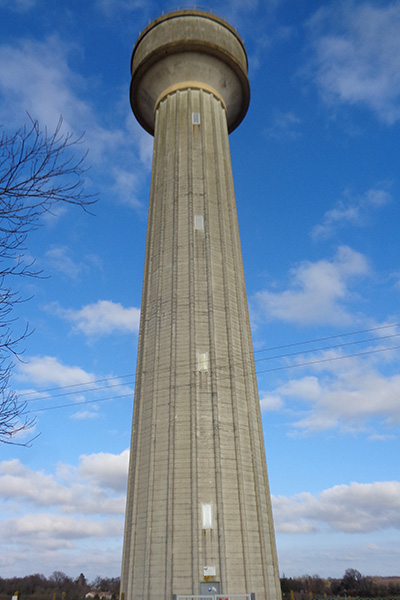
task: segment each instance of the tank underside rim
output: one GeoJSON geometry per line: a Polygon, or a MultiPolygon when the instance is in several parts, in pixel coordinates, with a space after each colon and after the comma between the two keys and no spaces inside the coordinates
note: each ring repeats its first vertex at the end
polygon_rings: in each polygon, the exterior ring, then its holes
{"type": "MultiPolygon", "coordinates": [[[[150,134],[154,136],[154,120],[151,125],[142,115],[137,98],[136,90],[138,90],[142,79],[151,68],[155,64],[161,59],[171,55],[189,52],[199,52],[213,56],[217,58],[230,67],[238,79],[240,83],[242,94],[240,109],[232,122],[228,122],[228,129],[229,133],[236,129],[246,115],[250,101],[250,87],[248,78],[241,65],[231,54],[218,44],[193,39],[191,40],[180,40],[176,42],[170,42],[157,48],[146,56],[139,65],[136,66],[132,74],[130,89],[130,101],[133,112],[140,125],[150,134]]],[[[203,83],[207,86],[206,82],[203,83]]]]}

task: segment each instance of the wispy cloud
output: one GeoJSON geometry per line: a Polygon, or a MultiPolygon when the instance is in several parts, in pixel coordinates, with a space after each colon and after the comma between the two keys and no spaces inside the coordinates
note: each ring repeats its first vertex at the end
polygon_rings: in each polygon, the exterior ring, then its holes
{"type": "Polygon", "coordinates": [[[400,39],[398,33],[400,26],[400,3],[394,2],[374,6],[370,3],[340,2],[321,8],[309,22],[309,30],[313,38],[314,56],[310,72],[324,99],[329,102],[365,106],[372,110],[380,120],[390,125],[400,119],[400,39]]]}
{"type": "Polygon", "coordinates": [[[89,420],[97,419],[100,416],[98,411],[98,407],[95,407],[95,405],[91,405],[90,409],[78,411],[72,415],[71,415],[70,419],[78,421],[89,420]]]}
{"type": "Polygon", "coordinates": [[[102,194],[110,193],[111,198],[126,202],[127,194],[136,200],[129,202],[135,208],[141,208],[138,198],[141,187],[150,170],[149,154],[152,138],[143,134],[134,124],[128,128],[126,124],[135,119],[132,115],[127,116],[130,112],[127,100],[121,113],[120,98],[115,100],[115,114],[119,114],[120,118],[115,126],[104,127],[104,117],[96,110],[86,79],[70,68],[71,56],[78,54],[78,48],[65,42],[56,34],[44,40],[24,39],[17,40],[11,45],[0,45],[0,107],[7,127],[16,130],[27,120],[27,112],[51,132],[54,131],[61,115],[63,119],[63,132],[71,132],[78,136],[85,132],[82,151],[89,147],[88,163],[93,167],[87,176],[87,181],[93,186],[95,182],[102,181],[102,194]]]}
{"type": "Polygon", "coordinates": [[[291,140],[296,138],[300,135],[299,126],[302,122],[300,118],[296,116],[293,112],[288,112],[284,113],[277,113],[273,119],[271,125],[265,130],[266,136],[278,140],[291,140]]]}
{"type": "Polygon", "coordinates": [[[97,255],[87,255],[81,258],[79,261],[74,259],[71,249],[65,246],[56,245],[52,245],[46,252],[44,256],[44,260],[48,265],[49,271],[52,272],[56,271],[73,280],[79,280],[83,275],[88,273],[93,266],[97,269],[101,266],[100,259],[97,255]]]}
{"type": "Polygon", "coordinates": [[[95,4],[98,9],[108,16],[111,16],[123,12],[131,12],[148,8],[154,7],[154,3],[150,0],[95,0],[95,4]]]}
{"type": "Polygon", "coordinates": [[[354,322],[354,316],[347,305],[351,299],[350,285],[353,280],[368,275],[369,267],[366,258],[360,253],[346,246],[341,246],[332,260],[320,260],[316,262],[304,261],[291,271],[289,288],[280,292],[274,292],[266,290],[256,293],[252,300],[256,308],[258,318],[267,320],[274,319],[304,325],[319,325],[323,324],[346,325],[354,322]]]}
{"type": "Polygon", "coordinates": [[[41,0],[13,0],[11,3],[10,0],[0,0],[0,7],[4,9],[8,9],[17,12],[26,12],[30,10],[35,8],[40,1],[41,0]]]}
{"type": "Polygon", "coordinates": [[[349,191],[345,191],[342,198],[337,201],[335,206],[324,214],[323,218],[321,223],[316,225],[312,230],[311,235],[315,240],[322,239],[326,239],[334,235],[337,230],[348,225],[359,227],[366,226],[369,222],[369,216],[372,211],[387,205],[392,201],[392,195],[383,189],[371,189],[359,196],[353,196],[349,191]]]}
{"type": "Polygon", "coordinates": [[[78,310],[64,309],[57,304],[53,304],[47,307],[47,310],[72,323],[75,330],[83,333],[88,336],[96,336],[107,335],[113,333],[128,333],[137,332],[139,327],[140,309],[133,307],[125,308],[120,303],[116,303],[108,300],[100,300],[95,303],[89,304],[78,310]]]}
{"type": "Polygon", "coordinates": [[[68,63],[68,58],[74,47],[62,42],[58,36],[54,35],[44,41],[40,41],[29,39],[16,40],[14,44],[0,46],[0,88],[2,92],[2,106],[7,114],[7,105],[14,107],[7,122],[9,126],[19,127],[25,120],[27,111],[43,125],[48,126],[50,130],[54,130],[62,114],[65,128],[71,131],[83,132],[82,124],[92,120],[90,105],[78,96],[78,89],[82,92],[85,86],[83,79],[71,70],[68,63]]]}

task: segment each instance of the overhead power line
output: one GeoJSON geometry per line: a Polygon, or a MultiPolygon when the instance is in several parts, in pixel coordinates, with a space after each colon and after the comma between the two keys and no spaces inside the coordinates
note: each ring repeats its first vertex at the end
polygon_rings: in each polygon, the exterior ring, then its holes
{"type": "Polygon", "coordinates": [[[103,402],[109,400],[113,400],[128,397],[132,398],[132,394],[124,394],[126,395],[113,396],[108,398],[104,398],[93,400],[80,401],[72,403],[47,407],[36,409],[32,411],[27,411],[35,413],[42,412],[64,408],[71,407],[75,407],[95,403],[103,402]]]}
{"type": "MultiPolygon", "coordinates": [[[[126,383],[121,383],[92,388],[82,390],[63,392],[58,394],[54,394],[50,396],[41,396],[29,399],[27,402],[32,402],[42,400],[46,400],[61,397],[83,393],[93,392],[117,387],[125,387],[134,383],[130,384],[125,382],[126,383]]],[[[42,393],[41,391],[36,393],[42,393]]],[[[110,380],[115,379],[114,377],[110,380]]],[[[107,380],[102,380],[105,381],[107,380]]]]}
{"type": "Polygon", "coordinates": [[[345,359],[361,356],[373,354],[393,350],[400,349],[400,344],[399,346],[395,346],[367,351],[346,355],[331,357],[323,359],[314,360],[309,362],[301,363],[268,369],[267,370],[257,371],[256,375],[257,374],[282,370],[312,365],[320,363],[330,362],[345,359]]]}
{"type": "MultiPolygon", "coordinates": [[[[134,385],[135,381],[124,382],[113,385],[107,385],[90,389],[86,387],[100,383],[104,383],[134,377],[134,373],[124,375],[116,376],[61,386],[36,391],[22,392],[18,397],[25,398],[28,396],[36,396],[33,398],[27,398],[28,402],[53,398],[82,393],[87,393],[91,391],[97,391],[114,387],[122,387],[128,385],[134,385]],[[63,392],[49,396],[42,395],[63,390],[72,390],[73,387],[75,391],[63,392]],[[82,388],[77,391],[76,388],[82,388]]],[[[338,344],[316,348],[255,359],[256,364],[259,362],[292,357],[313,352],[319,352],[327,350],[335,349],[357,344],[383,340],[400,336],[400,333],[380,336],[338,344]]],[[[378,327],[350,332],[318,338],[260,349],[253,354],[292,347],[351,336],[400,326],[400,324],[395,323],[378,327]]],[[[288,369],[293,367],[291,365],[256,372],[263,373],[271,371],[288,369]]],[[[185,363],[178,363],[180,368],[190,367],[190,362],[185,363]]],[[[224,366],[217,366],[216,370],[226,370],[228,365],[224,366]]],[[[350,356],[357,356],[361,354],[354,354],[350,356]]],[[[301,363],[305,365],[314,363],[301,363]]],[[[325,359],[326,363],[331,359],[325,359]]]]}
{"type": "Polygon", "coordinates": [[[371,332],[389,328],[398,327],[400,326],[400,323],[396,323],[372,328],[343,333],[329,336],[296,342],[286,344],[263,349],[255,350],[254,353],[265,352],[265,351],[276,350],[305,344],[314,343],[327,340],[334,339],[371,332]]]}
{"type": "Polygon", "coordinates": [[[72,384],[45,389],[38,392],[36,391],[31,391],[20,394],[19,393],[19,397],[23,397],[39,393],[46,393],[63,389],[67,389],[75,387],[81,387],[85,385],[92,385],[98,383],[131,377],[135,374],[129,374],[127,375],[122,375],[105,378],[72,384]]]}
{"type": "MultiPolygon", "coordinates": [[[[400,349],[400,345],[398,346],[394,346],[355,353],[349,355],[345,355],[316,360],[266,369],[257,371],[256,375],[263,373],[285,370],[307,366],[352,358],[362,356],[385,352],[388,351],[400,349]]],[[[132,398],[132,393],[126,394],[93,400],[88,400],[80,401],[68,404],[46,407],[27,412],[44,412],[50,410],[55,410],[60,408],[75,407],[83,405],[107,401],[128,397],[132,398]]],[[[191,384],[184,384],[179,388],[188,387],[191,384]]],[[[95,389],[88,391],[96,391],[95,389]]],[[[159,391],[163,391],[160,388],[159,391]]],[[[51,397],[45,399],[51,399],[51,397]]]]}
{"type": "Polygon", "coordinates": [[[396,337],[400,337],[400,333],[398,334],[393,334],[385,336],[370,338],[349,342],[316,348],[310,350],[306,350],[278,355],[274,355],[269,357],[261,358],[254,361],[259,362],[263,361],[289,357],[308,353],[345,347],[352,345],[374,341],[387,339],[396,337]]]}

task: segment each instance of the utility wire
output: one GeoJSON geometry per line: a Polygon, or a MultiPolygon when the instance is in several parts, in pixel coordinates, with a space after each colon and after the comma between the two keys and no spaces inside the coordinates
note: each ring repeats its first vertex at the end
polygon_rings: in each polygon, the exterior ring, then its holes
{"type": "MultiPolygon", "coordinates": [[[[369,355],[397,349],[400,349],[400,345],[398,346],[394,346],[372,350],[346,355],[315,360],[307,362],[277,367],[259,371],[256,372],[256,375],[263,373],[285,370],[306,366],[351,358],[361,356],[369,355]]],[[[97,403],[109,400],[113,400],[128,397],[132,397],[132,393],[93,400],[81,401],[68,404],[41,408],[31,411],[27,411],[28,413],[33,412],[43,412],[60,408],[73,407],[93,403],[97,403]]],[[[181,388],[188,387],[192,384],[184,384],[178,387],[181,388]]],[[[159,392],[163,390],[159,388],[159,392]]],[[[92,392],[96,390],[88,390],[92,392]]],[[[177,389],[178,385],[174,387],[177,389]]]]}
{"type": "MultiPolygon", "coordinates": [[[[27,402],[32,402],[42,400],[47,400],[60,397],[78,394],[82,393],[95,392],[101,390],[113,388],[118,387],[124,387],[129,385],[133,385],[134,382],[122,383],[98,387],[82,390],[64,392],[57,394],[53,394],[50,396],[41,396],[29,399],[27,402]]],[[[111,380],[116,378],[110,378],[111,380]]],[[[36,393],[42,393],[41,391],[36,393]]],[[[102,381],[107,381],[106,379],[102,381]]],[[[65,387],[70,387],[69,385],[65,387]]],[[[55,389],[60,389],[59,387],[55,389]]]]}
{"type": "Polygon", "coordinates": [[[346,355],[316,360],[304,363],[300,363],[292,365],[285,366],[273,368],[256,372],[256,374],[270,372],[287,369],[300,367],[303,366],[307,366],[315,364],[328,362],[350,358],[360,356],[368,355],[398,349],[400,348],[400,346],[391,346],[393,347],[383,348],[346,355]]]}
{"type": "Polygon", "coordinates": [[[345,343],[321,347],[312,349],[278,355],[274,355],[269,357],[260,358],[254,361],[258,362],[280,358],[285,358],[287,357],[325,350],[335,349],[357,344],[380,340],[387,339],[400,336],[400,332],[399,334],[393,334],[385,336],[381,336],[373,338],[369,338],[345,343]]]}
{"type": "MultiPolygon", "coordinates": [[[[316,352],[344,347],[355,344],[379,340],[387,339],[400,336],[400,334],[394,334],[386,336],[382,336],[375,338],[371,338],[349,342],[343,344],[327,346],[314,349],[284,354],[261,358],[254,362],[258,362],[283,358],[287,358],[313,352],[316,352]]],[[[134,385],[136,381],[131,381],[85,389],[76,390],[63,392],[49,396],[40,396],[28,399],[28,403],[44,400],[48,400],[56,398],[78,394],[86,394],[90,392],[94,392],[117,387],[124,387],[130,385],[134,385]]],[[[62,389],[68,389],[74,387],[81,387],[84,385],[89,385],[100,382],[112,381],[120,377],[113,377],[80,384],[74,384],[58,388],[51,388],[55,391],[62,389]]],[[[256,371],[256,374],[286,369],[298,366],[299,365],[291,365],[256,371]]],[[[327,362],[331,360],[336,360],[343,357],[327,358],[316,362],[327,362]]],[[[37,392],[28,392],[30,394],[42,394],[52,390],[42,390],[37,392]]],[[[220,370],[227,369],[228,365],[224,367],[219,366],[214,370],[220,370]]],[[[304,363],[300,365],[307,365],[314,364],[314,361],[304,363]]],[[[362,353],[354,354],[347,356],[357,356],[362,355],[362,353]]],[[[378,352],[381,350],[367,351],[366,353],[378,352]]],[[[134,377],[132,374],[121,377],[134,377]]],[[[21,394],[20,397],[27,394],[21,394]]]]}
{"type": "MultiPolygon", "coordinates": [[[[84,389],[57,394],[53,394],[49,397],[43,396],[27,399],[29,402],[88,392],[92,391],[96,391],[113,387],[120,387],[128,385],[134,385],[135,381],[125,382],[88,389],[83,387],[98,383],[102,383],[119,379],[134,377],[134,373],[118,376],[62,386],[36,391],[32,391],[20,394],[19,397],[25,397],[30,395],[45,394],[50,392],[69,389],[79,387],[84,389]]],[[[351,345],[399,337],[400,333],[358,340],[338,344],[294,352],[255,359],[255,363],[290,357],[303,354],[345,347],[351,345]]],[[[375,328],[346,333],[339,335],[329,336],[301,342],[297,342],[284,345],[266,348],[257,352],[262,352],[312,343],[353,335],[394,327],[400,324],[393,324],[375,328]]],[[[229,364],[225,366],[217,366],[215,370],[224,370],[229,368],[229,364]]],[[[178,364],[179,368],[189,367],[190,363],[178,364]]],[[[280,367],[272,370],[281,370],[288,367],[280,367]]],[[[262,373],[269,371],[257,371],[262,373]]]]}
{"type": "Polygon", "coordinates": [[[72,403],[61,405],[47,407],[36,409],[33,411],[26,411],[29,413],[34,412],[34,413],[47,411],[70,407],[74,407],[93,403],[97,403],[109,400],[113,400],[128,397],[132,398],[132,394],[126,394],[124,395],[115,396],[107,398],[103,398],[95,400],[80,401],[72,403]]]}
{"type": "Polygon", "coordinates": [[[396,327],[400,326],[400,323],[393,323],[395,324],[386,325],[373,328],[344,333],[325,337],[319,338],[298,342],[291,343],[287,344],[264,349],[255,350],[254,353],[265,352],[265,351],[281,349],[294,346],[322,341],[354,335],[376,331],[388,328],[396,327]]]}
{"type": "Polygon", "coordinates": [[[23,397],[39,393],[45,393],[55,391],[62,389],[66,389],[86,385],[91,385],[96,383],[100,383],[117,379],[121,379],[133,376],[135,374],[129,374],[127,375],[123,375],[106,378],[73,384],[40,390],[39,392],[34,391],[30,391],[25,393],[19,394],[19,397],[23,397]]]}

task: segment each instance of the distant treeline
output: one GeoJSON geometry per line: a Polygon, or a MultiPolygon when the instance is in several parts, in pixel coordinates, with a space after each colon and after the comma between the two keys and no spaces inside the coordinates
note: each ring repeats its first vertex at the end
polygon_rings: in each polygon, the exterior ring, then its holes
{"type": "Polygon", "coordinates": [[[354,569],[347,569],[344,575],[341,579],[330,578],[324,579],[317,575],[292,578],[288,578],[283,575],[281,579],[281,586],[283,595],[286,600],[308,600],[314,598],[327,598],[340,597],[363,598],[394,598],[400,595],[400,576],[387,577],[369,576],[364,576],[358,571],[354,569]]]}
{"type": "Polygon", "coordinates": [[[0,578],[0,600],[11,600],[14,595],[18,595],[18,600],[83,600],[89,593],[92,600],[117,600],[119,594],[120,578],[104,578],[98,577],[92,582],[89,583],[82,572],[76,579],[71,578],[61,571],[56,571],[48,578],[41,574],[35,574],[23,577],[17,577],[5,579],[0,578]]]}
{"type": "MultiPolygon", "coordinates": [[[[60,571],[56,571],[48,578],[40,574],[5,579],[0,577],[0,600],[11,600],[13,596],[18,595],[18,600],[84,600],[87,595],[87,600],[118,600],[119,594],[120,578],[104,578],[98,577],[89,583],[82,572],[75,580],[60,571]]],[[[317,575],[288,578],[283,575],[281,579],[281,584],[284,600],[307,600],[320,599],[329,600],[333,598],[393,598],[400,597],[400,576],[386,577],[378,577],[364,576],[358,571],[354,569],[347,569],[342,579],[329,578],[325,580],[317,575]]]]}

